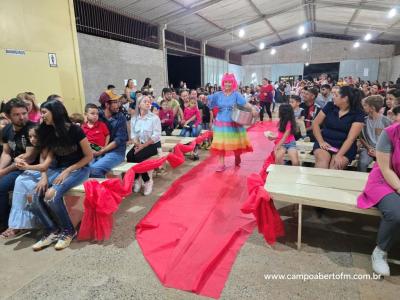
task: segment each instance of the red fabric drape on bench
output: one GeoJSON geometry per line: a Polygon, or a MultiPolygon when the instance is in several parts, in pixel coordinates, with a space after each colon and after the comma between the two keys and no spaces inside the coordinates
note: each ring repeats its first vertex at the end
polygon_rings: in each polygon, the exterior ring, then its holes
{"type": "Polygon", "coordinates": [[[177,144],[171,153],[164,157],[157,159],[147,160],[136,165],[127,171],[123,179],[118,178],[114,178],[99,182],[95,180],[89,180],[84,183],[85,193],[84,208],[84,212],[78,236],[78,240],[92,240],[99,241],[109,239],[111,235],[113,222],[113,214],[117,211],[122,199],[128,196],[132,193],[132,189],[136,173],[142,173],[150,171],[160,167],[167,161],[174,169],[185,162],[184,153],[193,151],[196,144],[201,144],[203,141],[212,137],[212,131],[207,131],[198,137],[188,145],[177,144]]]}

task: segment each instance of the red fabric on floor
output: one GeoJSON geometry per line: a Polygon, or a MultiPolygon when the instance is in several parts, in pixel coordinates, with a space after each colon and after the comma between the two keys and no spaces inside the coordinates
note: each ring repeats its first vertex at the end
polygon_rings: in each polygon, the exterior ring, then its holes
{"type": "Polygon", "coordinates": [[[222,173],[214,172],[218,164],[216,156],[211,156],[173,183],[169,190],[160,198],[149,213],[136,227],[136,237],[145,257],[162,283],[166,286],[193,292],[201,295],[218,298],[221,293],[234,261],[241,247],[256,226],[255,217],[251,214],[243,214],[240,209],[248,197],[246,186],[247,178],[250,174],[259,171],[274,145],[264,137],[264,131],[275,128],[275,123],[265,122],[254,125],[248,132],[254,152],[242,155],[242,161],[241,168],[235,168],[233,158],[227,158],[227,170],[222,173]]]}
{"type": "Polygon", "coordinates": [[[113,215],[118,209],[123,198],[129,196],[132,192],[132,187],[134,183],[135,173],[143,173],[161,167],[167,160],[174,169],[185,162],[184,153],[193,151],[196,144],[201,144],[204,140],[208,139],[212,136],[212,132],[208,131],[196,138],[190,145],[185,145],[179,144],[175,146],[173,152],[164,157],[157,159],[147,160],[133,166],[125,175],[123,179],[115,178],[106,180],[101,183],[95,180],[89,180],[84,183],[85,193],[84,208],[84,212],[78,236],[78,240],[91,240],[100,241],[109,239],[111,235],[113,222],[113,215]]]}

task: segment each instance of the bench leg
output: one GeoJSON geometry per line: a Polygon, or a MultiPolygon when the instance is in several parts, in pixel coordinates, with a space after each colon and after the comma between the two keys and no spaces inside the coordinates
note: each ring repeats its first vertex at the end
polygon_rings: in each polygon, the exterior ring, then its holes
{"type": "Polygon", "coordinates": [[[300,250],[301,246],[302,228],[302,204],[298,204],[298,229],[297,246],[297,250],[300,250]]]}

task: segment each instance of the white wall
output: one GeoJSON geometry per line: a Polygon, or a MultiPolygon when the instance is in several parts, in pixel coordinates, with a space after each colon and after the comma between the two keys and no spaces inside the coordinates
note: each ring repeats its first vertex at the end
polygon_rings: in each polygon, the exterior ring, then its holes
{"type": "Polygon", "coordinates": [[[239,83],[243,83],[243,67],[239,65],[232,64],[228,64],[228,69],[229,73],[233,73],[234,74],[239,85],[241,84],[239,83]]]}
{"type": "Polygon", "coordinates": [[[394,56],[391,61],[391,65],[390,78],[391,81],[396,82],[397,78],[399,78],[400,76],[400,56],[394,56]]]}
{"type": "Polygon", "coordinates": [[[269,50],[265,50],[252,54],[242,56],[242,65],[280,64],[285,63],[303,63],[307,62],[314,63],[322,63],[339,62],[345,60],[379,58],[392,58],[394,51],[394,45],[381,45],[366,43],[362,43],[360,47],[355,49],[352,41],[346,41],[321,38],[307,38],[280,46],[276,48],[277,52],[275,55],[271,55],[269,50]],[[304,42],[308,43],[310,51],[302,50],[301,47],[304,42]]]}
{"type": "Polygon", "coordinates": [[[340,76],[347,76],[351,75],[365,79],[385,81],[398,76],[400,69],[400,58],[391,60],[395,49],[393,45],[381,45],[366,43],[362,43],[360,47],[355,49],[352,41],[346,41],[321,38],[308,38],[277,47],[277,51],[275,55],[271,55],[269,49],[252,54],[242,56],[244,84],[259,83],[261,78],[266,77],[274,81],[278,80],[279,76],[290,75],[303,75],[304,62],[317,63],[341,62],[340,76]],[[301,49],[302,43],[308,43],[309,51],[301,49]],[[368,68],[368,76],[363,76],[364,72],[364,68],[368,68]]]}
{"type": "Polygon", "coordinates": [[[131,78],[138,80],[138,88],[141,88],[146,77],[152,78],[152,85],[154,89],[155,95],[159,95],[164,85],[166,76],[165,72],[163,52],[161,50],[149,48],[84,34],[78,32],[78,39],[80,56],[86,102],[90,102],[97,103],[99,95],[103,92],[108,84],[115,84],[118,93],[123,93],[125,79],[131,78]]]}
{"type": "Polygon", "coordinates": [[[229,69],[227,61],[207,56],[205,56],[203,61],[204,63],[203,75],[204,77],[204,86],[208,83],[212,84],[212,85],[216,84],[220,85],[221,83],[222,77],[224,73],[228,72],[229,69]]]}
{"type": "Polygon", "coordinates": [[[378,79],[379,66],[380,64],[379,59],[367,59],[363,60],[345,60],[340,62],[339,77],[344,77],[348,76],[359,77],[363,80],[369,80],[373,81],[378,79]]]}

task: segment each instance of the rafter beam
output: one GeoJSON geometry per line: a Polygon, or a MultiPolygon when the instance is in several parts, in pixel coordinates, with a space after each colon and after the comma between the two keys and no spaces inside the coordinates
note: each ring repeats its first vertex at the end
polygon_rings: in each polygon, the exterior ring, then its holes
{"type": "Polygon", "coordinates": [[[397,32],[398,34],[399,30],[400,29],[393,29],[395,27],[399,25],[400,25],[400,20],[396,21],[396,22],[392,24],[384,30],[378,35],[374,38],[376,39],[380,38],[384,33],[389,33],[393,31],[392,30],[394,31],[393,32],[397,32]]]}
{"type": "Polygon", "coordinates": [[[309,24],[310,30],[311,32],[315,32],[315,0],[303,0],[304,10],[307,22],[309,24]]]}
{"type": "Polygon", "coordinates": [[[319,5],[330,6],[338,8],[343,7],[341,8],[360,9],[366,10],[377,11],[386,12],[390,10],[390,8],[381,6],[366,4],[361,5],[361,6],[357,4],[345,3],[341,2],[339,3],[336,1],[320,0],[317,4],[319,5]]]}
{"type": "Polygon", "coordinates": [[[210,7],[224,0],[212,0],[198,5],[195,4],[187,8],[185,11],[176,13],[177,12],[175,12],[165,15],[153,20],[153,22],[161,24],[169,24],[186,17],[197,13],[200,11],[210,7]]]}
{"type": "MultiPolygon", "coordinates": [[[[282,39],[281,37],[277,31],[268,20],[269,19],[263,18],[263,20],[273,33],[277,36],[279,40],[283,40],[282,39]]],[[[252,0],[247,0],[249,4],[252,8],[258,15],[259,17],[263,17],[263,15],[262,13],[259,9],[254,3],[252,0]]]]}
{"type": "Polygon", "coordinates": [[[222,31],[214,33],[204,37],[202,37],[202,39],[207,40],[223,35],[241,28],[247,26],[261,22],[268,19],[279,15],[284,14],[303,6],[303,4],[301,4],[296,6],[288,8],[288,7],[278,10],[269,14],[265,14],[258,17],[254,19],[244,22],[238,24],[228,28],[222,31]]]}
{"type": "Polygon", "coordinates": [[[395,28],[392,28],[397,25],[393,25],[392,27],[382,26],[376,25],[372,26],[364,24],[359,24],[353,23],[349,25],[347,24],[340,23],[329,21],[321,21],[319,20],[315,22],[318,24],[332,26],[341,26],[345,27],[347,26],[350,28],[358,29],[362,30],[366,30],[371,31],[369,30],[376,31],[381,31],[390,32],[398,34],[399,30],[395,28]]]}
{"type": "Polygon", "coordinates": [[[345,35],[347,35],[350,28],[349,27],[354,21],[358,16],[360,12],[360,8],[366,3],[366,0],[361,0],[359,4],[359,8],[356,9],[353,14],[351,18],[347,24],[346,28],[344,32],[345,35]]]}
{"type": "MultiPolygon", "coordinates": [[[[234,48],[241,45],[245,43],[250,43],[258,40],[264,38],[269,38],[275,36],[275,33],[271,33],[271,34],[264,35],[266,34],[261,35],[248,39],[242,39],[242,40],[228,45],[223,48],[228,49],[234,48]]],[[[304,23],[303,22],[296,24],[282,29],[276,32],[280,33],[293,28],[296,27],[297,27],[304,23]]]]}

